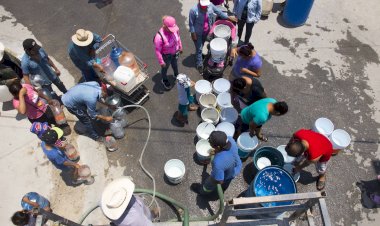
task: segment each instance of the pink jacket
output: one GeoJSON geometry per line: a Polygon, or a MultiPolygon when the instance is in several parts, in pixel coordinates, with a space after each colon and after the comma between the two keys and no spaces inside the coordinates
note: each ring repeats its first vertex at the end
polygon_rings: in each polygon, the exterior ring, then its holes
{"type": "Polygon", "coordinates": [[[161,65],[165,64],[164,60],[163,59],[162,54],[177,54],[175,53],[182,50],[182,44],[179,32],[175,33],[171,33],[163,30],[163,28],[162,28],[158,31],[161,33],[162,37],[157,33],[154,39],[155,51],[156,56],[159,63],[161,65]]]}

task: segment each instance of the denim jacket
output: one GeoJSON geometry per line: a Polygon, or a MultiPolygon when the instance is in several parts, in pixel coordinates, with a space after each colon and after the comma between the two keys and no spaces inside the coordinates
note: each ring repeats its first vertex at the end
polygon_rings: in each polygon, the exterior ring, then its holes
{"type": "MultiPolygon", "coordinates": [[[[192,8],[189,13],[189,25],[190,31],[191,33],[195,33],[199,35],[203,35],[204,21],[204,17],[200,7],[198,3],[197,5],[192,8]]],[[[209,28],[211,28],[214,22],[215,22],[215,18],[214,14],[215,14],[223,19],[228,19],[228,14],[224,13],[214,5],[210,4],[207,8],[207,12],[209,28]]]]}
{"type": "Polygon", "coordinates": [[[256,23],[260,20],[261,16],[262,8],[262,0],[234,0],[234,7],[233,12],[237,17],[240,21],[241,19],[242,13],[247,2],[248,1],[247,21],[245,22],[250,23],[256,23]]]}

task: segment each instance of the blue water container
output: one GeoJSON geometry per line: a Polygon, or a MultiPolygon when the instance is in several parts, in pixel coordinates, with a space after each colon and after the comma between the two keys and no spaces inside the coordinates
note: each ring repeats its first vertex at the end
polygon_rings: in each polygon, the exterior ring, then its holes
{"type": "Polygon", "coordinates": [[[282,16],[283,19],[285,23],[291,26],[297,27],[303,25],[306,21],[308,17],[314,2],[314,0],[287,0],[286,3],[282,16]]]}
{"type": "Polygon", "coordinates": [[[110,57],[116,66],[116,67],[120,66],[119,62],[118,60],[123,50],[122,48],[112,47],[111,54],[110,52],[110,57]]]}

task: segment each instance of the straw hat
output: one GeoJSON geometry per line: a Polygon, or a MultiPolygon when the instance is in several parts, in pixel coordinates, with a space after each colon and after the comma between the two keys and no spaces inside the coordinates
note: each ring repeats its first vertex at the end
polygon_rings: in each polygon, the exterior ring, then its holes
{"type": "Polygon", "coordinates": [[[135,186],[133,182],[127,177],[122,177],[113,181],[107,185],[103,191],[101,199],[101,208],[103,212],[108,218],[112,220],[116,220],[120,218],[124,212],[128,205],[132,197],[135,186]]]}
{"type": "Polygon", "coordinates": [[[78,29],[74,35],[72,36],[72,40],[76,45],[81,46],[87,46],[91,44],[93,40],[93,33],[90,31],[82,29],[78,29]]]}

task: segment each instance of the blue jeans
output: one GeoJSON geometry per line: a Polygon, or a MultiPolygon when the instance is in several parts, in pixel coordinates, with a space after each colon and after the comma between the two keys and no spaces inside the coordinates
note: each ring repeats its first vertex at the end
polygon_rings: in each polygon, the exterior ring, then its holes
{"type": "Polygon", "coordinates": [[[52,82],[62,93],[66,93],[67,91],[66,87],[65,86],[62,81],[61,81],[59,77],[58,77],[54,80],[52,80],[52,82]]]}
{"type": "Polygon", "coordinates": [[[172,66],[174,72],[174,76],[176,76],[179,74],[178,69],[178,59],[179,55],[175,54],[163,54],[162,56],[165,63],[165,67],[161,68],[161,73],[162,79],[168,81],[167,72],[170,65],[172,66]]]}
{"type": "Polygon", "coordinates": [[[98,82],[100,81],[98,76],[93,68],[89,68],[84,70],[82,69],[81,68],[82,77],[84,78],[85,82],[95,81],[98,82]]]}
{"type": "Polygon", "coordinates": [[[76,109],[68,108],[67,106],[67,110],[71,113],[75,115],[78,119],[84,126],[86,130],[88,136],[93,139],[96,140],[100,137],[95,130],[95,129],[92,123],[92,119],[90,117],[87,113],[87,112],[81,109],[76,109]]]}
{"type": "Polygon", "coordinates": [[[197,34],[197,40],[195,41],[193,41],[195,46],[196,52],[195,51],[196,57],[196,66],[203,66],[202,52],[203,46],[205,42],[207,37],[207,33],[201,36],[197,34]]]}

